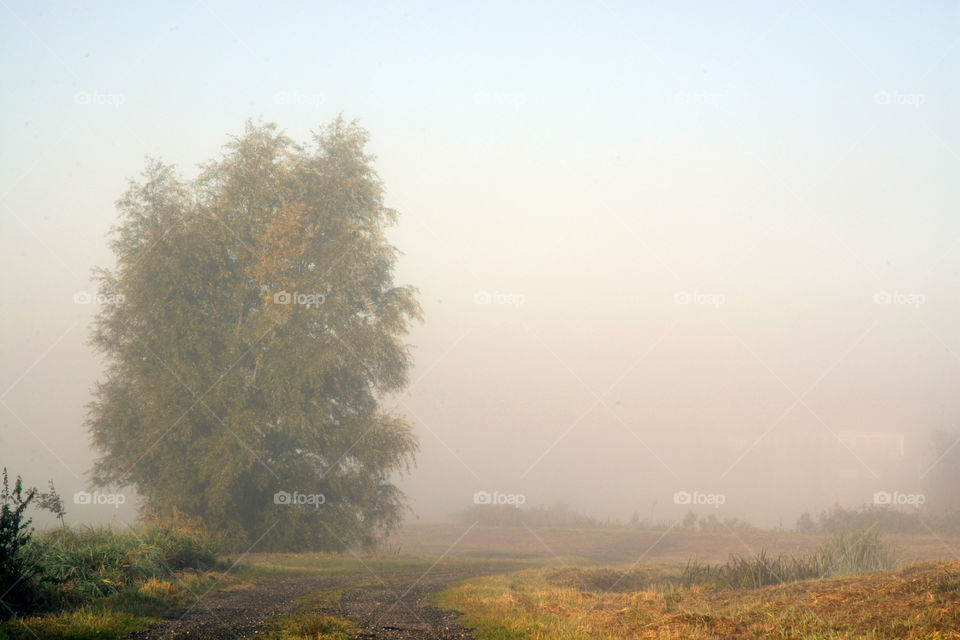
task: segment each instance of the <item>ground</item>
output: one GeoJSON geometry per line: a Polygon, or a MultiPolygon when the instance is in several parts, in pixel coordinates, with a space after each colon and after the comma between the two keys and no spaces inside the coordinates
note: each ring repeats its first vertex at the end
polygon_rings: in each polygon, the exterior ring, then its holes
{"type": "Polygon", "coordinates": [[[492,528],[467,524],[410,526],[388,542],[389,555],[317,554],[249,554],[225,574],[177,577],[185,605],[151,623],[149,617],[115,621],[111,631],[88,614],[74,616],[70,626],[37,619],[10,637],[41,639],[61,637],[146,640],[173,638],[295,640],[411,639],[542,640],[617,640],[631,638],[793,638],[800,640],[831,638],[960,638],[960,562],[950,550],[960,548],[960,539],[932,536],[886,536],[900,551],[907,568],[894,572],[792,583],[752,590],[720,593],[704,589],[664,590],[656,586],[657,577],[680,570],[693,555],[703,562],[722,562],[732,553],[810,553],[824,539],[820,536],[775,532],[715,532],[637,530],[628,528],[560,529],[492,528]]]}
{"type": "Polygon", "coordinates": [[[332,576],[275,578],[241,587],[212,593],[186,612],[158,623],[147,630],[132,635],[130,640],[157,640],[169,638],[224,640],[271,634],[271,620],[295,612],[299,615],[319,613],[351,622],[350,637],[403,640],[425,638],[444,640],[472,638],[468,630],[455,623],[455,614],[429,604],[426,597],[459,581],[477,575],[476,568],[441,569],[424,575],[422,571],[408,571],[388,574],[374,579],[362,573],[345,573],[332,576]],[[325,592],[335,592],[335,598],[323,598],[325,592]]]}

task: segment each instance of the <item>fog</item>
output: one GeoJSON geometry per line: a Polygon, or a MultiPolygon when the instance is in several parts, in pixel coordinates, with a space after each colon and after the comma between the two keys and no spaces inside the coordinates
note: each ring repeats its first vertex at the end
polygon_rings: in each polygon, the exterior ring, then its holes
{"type": "Polygon", "coordinates": [[[562,503],[599,519],[671,521],[693,511],[790,528],[802,511],[870,503],[878,491],[920,492],[933,462],[928,451],[931,430],[960,428],[960,261],[958,253],[957,5],[946,3],[655,4],[607,3],[516,5],[286,5],[252,8],[225,3],[141,5],[12,2],[0,9],[0,212],[3,293],[0,464],[41,488],[53,478],[75,524],[135,519],[135,495],[120,507],[75,505],[69,496],[87,487],[95,453],[83,426],[85,406],[104,365],[87,342],[98,304],[76,304],[77,292],[95,293],[90,269],[113,264],[105,236],[117,219],[113,203],[143,167],[145,153],[177,164],[190,177],[253,117],[276,123],[297,141],[341,112],[369,130],[388,204],[400,213],[389,238],[401,252],[394,280],[418,287],[425,320],[407,337],[415,362],[407,391],[383,401],[410,419],[421,444],[416,467],[396,480],[411,502],[409,520],[444,521],[473,506],[476,492],[522,495],[525,507],[562,503]]]}

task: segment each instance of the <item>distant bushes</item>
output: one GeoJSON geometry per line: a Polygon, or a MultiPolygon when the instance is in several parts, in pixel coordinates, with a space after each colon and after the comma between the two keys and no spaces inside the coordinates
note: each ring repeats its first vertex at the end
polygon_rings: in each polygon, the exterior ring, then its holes
{"type": "Polygon", "coordinates": [[[460,512],[459,519],[465,523],[477,523],[488,526],[522,526],[552,528],[605,528],[651,530],[665,531],[674,527],[681,530],[717,533],[760,531],[757,527],[736,517],[719,518],[715,515],[700,516],[692,512],[688,513],[679,523],[652,522],[640,519],[636,513],[628,523],[614,519],[601,520],[581,513],[560,503],[548,506],[527,507],[523,506],[481,504],[460,512]]]}
{"type": "Polygon", "coordinates": [[[718,518],[714,513],[704,517],[692,512],[688,512],[684,518],[679,523],[678,528],[682,530],[687,530],[713,533],[746,532],[759,531],[757,527],[747,522],[736,517],[732,517],[718,518]]]}
{"type": "Polygon", "coordinates": [[[733,554],[725,565],[703,565],[694,560],[687,565],[680,577],[680,585],[684,587],[703,585],[721,589],[751,589],[763,586],[808,579],[895,569],[897,563],[895,551],[880,540],[879,532],[873,531],[847,532],[841,531],[836,533],[813,554],[798,557],[784,555],[770,556],[763,550],[755,556],[747,557],[733,554]]]}
{"type": "Polygon", "coordinates": [[[523,507],[519,508],[509,505],[493,505],[481,504],[461,512],[460,517],[462,521],[472,523],[477,522],[482,525],[495,526],[510,526],[549,527],[592,528],[604,526],[623,526],[609,521],[599,521],[592,517],[580,513],[562,504],[529,508],[523,507]]]}
{"type": "Polygon", "coordinates": [[[835,505],[834,507],[823,511],[815,518],[808,513],[802,514],[796,524],[796,530],[801,533],[833,533],[842,531],[872,528],[883,533],[914,533],[929,534],[931,529],[939,533],[947,533],[960,534],[960,512],[950,512],[934,513],[916,509],[904,511],[885,506],[865,505],[858,508],[852,508],[835,505]]]}

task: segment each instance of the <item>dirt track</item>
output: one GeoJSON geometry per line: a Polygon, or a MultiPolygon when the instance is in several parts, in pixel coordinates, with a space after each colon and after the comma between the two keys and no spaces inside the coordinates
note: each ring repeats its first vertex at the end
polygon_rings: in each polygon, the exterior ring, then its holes
{"type": "Polygon", "coordinates": [[[319,610],[351,620],[359,626],[358,639],[408,640],[419,639],[445,640],[473,638],[469,632],[455,623],[453,614],[429,605],[426,601],[428,595],[454,582],[484,573],[461,569],[444,569],[424,574],[420,572],[393,573],[375,577],[370,574],[355,574],[280,578],[256,583],[246,587],[213,592],[203,597],[190,609],[130,636],[130,640],[190,639],[203,640],[234,640],[251,637],[266,629],[269,619],[291,612],[300,605],[295,598],[322,590],[345,589],[345,595],[336,603],[324,606],[319,610]],[[361,579],[365,586],[353,586],[361,579]]]}

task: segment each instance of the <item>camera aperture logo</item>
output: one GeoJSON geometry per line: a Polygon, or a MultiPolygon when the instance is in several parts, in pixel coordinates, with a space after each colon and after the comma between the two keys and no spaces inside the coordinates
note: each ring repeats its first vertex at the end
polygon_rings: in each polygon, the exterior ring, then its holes
{"type": "Polygon", "coordinates": [[[903,493],[896,491],[879,491],[874,493],[873,500],[874,504],[880,506],[912,506],[917,509],[927,501],[924,493],[903,493]]]}
{"type": "Polygon", "coordinates": [[[717,509],[726,502],[726,498],[725,494],[719,493],[702,493],[698,491],[678,491],[673,494],[674,504],[695,506],[702,505],[712,506],[717,509]]]}
{"type": "Polygon", "coordinates": [[[325,298],[324,294],[316,293],[306,293],[281,291],[274,294],[273,298],[274,304],[291,305],[299,305],[308,308],[318,308],[325,302],[325,298]]]}
{"type": "Polygon", "coordinates": [[[101,493],[98,491],[91,492],[85,491],[79,491],[74,494],[73,499],[74,504],[79,505],[111,505],[118,509],[120,505],[124,504],[126,500],[126,496],[121,493],[114,494],[112,493],[101,493]]]}
{"type": "Polygon", "coordinates": [[[274,494],[274,504],[279,505],[308,506],[314,506],[314,508],[318,508],[326,502],[325,494],[319,494],[300,493],[299,491],[289,492],[281,490],[274,494]]]}
{"type": "Polygon", "coordinates": [[[511,505],[519,509],[520,506],[525,503],[526,499],[524,494],[507,494],[496,491],[491,492],[482,490],[474,493],[473,500],[475,505],[511,505]]]}

